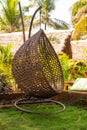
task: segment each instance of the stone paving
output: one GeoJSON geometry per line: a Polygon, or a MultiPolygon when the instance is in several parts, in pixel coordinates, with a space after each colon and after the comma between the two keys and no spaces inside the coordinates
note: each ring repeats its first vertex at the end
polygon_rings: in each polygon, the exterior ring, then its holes
{"type": "MultiPolygon", "coordinates": [[[[63,45],[65,39],[71,32],[71,30],[55,30],[53,31],[48,31],[44,32],[48,35],[47,36],[51,42],[56,52],[61,52],[61,50],[64,45],[64,43],[63,45]]],[[[23,37],[22,32],[15,32],[13,33],[8,33],[0,34],[0,44],[5,45],[10,44],[8,43],[13,43],[14,45],[13,49],[12,50],[12,51],[14,54],[23,43],[23,37]]],[[[80,40],[78,41],[71,41],[72,53],[73,58],[74,60],[81,59],[87,60],[87,53],[84,51],[87,50],[87,40],[80,40]]],[[[28,32],[24,33],[26,34],[26,40],[28,37],[28,32]]]]}

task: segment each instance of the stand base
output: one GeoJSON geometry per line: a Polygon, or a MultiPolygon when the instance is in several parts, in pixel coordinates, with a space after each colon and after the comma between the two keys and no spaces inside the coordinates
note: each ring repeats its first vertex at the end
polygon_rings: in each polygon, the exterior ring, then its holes
{"type": "Polygon", "coordinates": [[[50,99],[29,99],[25,98],[27,99],[21,99],[15,102],[14,105],[16,108],[23,112],[34,114],[50,114],[51,113],[52,115],[52,112],[34,112],[30,110],[25,109],[19,106],[20,105],[27,104],[31,105],[29,104],[38,104],[49,103],[53,103],[57,105],[59,105],[63,108],[55,113],[63,112],[66,108],[64,104],[58,101],[57,101],[50,99]]]}

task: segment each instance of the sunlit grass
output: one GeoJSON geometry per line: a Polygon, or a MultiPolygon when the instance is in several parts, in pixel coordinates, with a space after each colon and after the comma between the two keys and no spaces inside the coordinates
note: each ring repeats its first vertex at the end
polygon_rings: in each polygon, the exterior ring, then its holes
{"type": "MultiPolygon", "coordinates": [[[[66,105],[66,110],[64,112],[55,114],[47,114],[49,115],[41,114],[31,114],[23,113],[18,110],[15,108],[4,109],[0,109],[0,130],[86,130],[87,128],[87,110],[83,108],[79,107],[72,106],[66,105]]],[[[44,106],[40,108],[40,105],[39,108],[41,110],[46,109],[47,111],[47,109],[52,112],[53,109],[54,111],[53,107],[48,106],[47,105],[45,109],[45,105],[42,105],[44,106]]],[[[59,109],[57,105],[55,105],[55,110],[59,109]]],[[[34,110],[34,107],[33,108],[34,110]]]]}

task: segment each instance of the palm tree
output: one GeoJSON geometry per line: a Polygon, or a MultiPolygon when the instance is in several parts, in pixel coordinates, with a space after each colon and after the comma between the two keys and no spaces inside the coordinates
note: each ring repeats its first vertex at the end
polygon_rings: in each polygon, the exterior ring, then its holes
{"type": "MultiPolygon", "coordinates": [[[[41,13],[41,23],[45,24],[44,25],[45,31],[47,29],[47,25],[52,27],[56,29],[65,29],[65,25],[67,30],[69,27],[67,23],[66,22],[53,18],[55,19],[51,19],[50,16],[51,10],[52,12],[55,8],[55,2],[54,4],[55,0],[30,0],[32,4],[30,4],[30,7],[35,6],[37,5],[42,6],[41,13]]],[[[33,24],[37,26],[40,24],[40,20],[38,20],[33,24]]]]}
{"type": "Polygon", "coordinates": [[[50,18],[50,12],[55,9],[55,5],[53,0],[37,0],[38,4],[43,7],[42,10],[42,24],[43,22],[45,26],[45,30],[46,30],[47,22],[49,25],[50,20],[49,16],[50,18]]]}
{"type": "Polygon", "coordinates": [[[73,39],[76,40],[80,39],[80,38],[84,36],[82,35],[87,35],[87,0],[80,0],[74,4],[72,10],[72,20],[75,30],[73,35],[73,39]]]}
{"type": "Polygon", "coordinates": [[[20,17],[19,12],[17,7],[18,3],[18,0],[0,0],[0,3],[2,7],[0,18],[0,22],[2,26],[2,28],[1,29],[9,32],[16,31],[18,28],[19,30],[19,21],[20,17]]]}

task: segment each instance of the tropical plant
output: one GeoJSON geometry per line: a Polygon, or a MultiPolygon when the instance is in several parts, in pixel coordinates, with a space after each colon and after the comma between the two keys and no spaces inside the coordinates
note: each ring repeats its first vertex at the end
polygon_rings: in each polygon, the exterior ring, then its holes
{"type": "Polygon", "coordinates": [[[87,72],[87,65],[86,61],[82,60],[79,60],[75,61],[71,59],[69,59],[69,57],[65,54],[63,53],[58,55],[62,66],[64,77],[65,81],[74,81],[75,79],[85,77],[85,72],[87,72]]]}
{"type": "Polygon", "coordinates": [[[59,41],[58,37],[55,36],[51,34],[51,35],[48,36],[48,39],[52,42],[50,43],[55,44],[55,41],[58,45],[60,43],[60,39],[59,41]]]}
{"type": "Polygon", "coordinates": [[[11,53],[12,44],[8,44],[7,46],[1,46],[0,44],[0,92],[6,92],[12,90],[12,87],[15,83],[12,73],[12,63],[13,55],[11,53]]]}
{"type": "Polygon", "coordinates": [[[45,30],[46,30],[46,26],[48,22],[50,25],[49,21],[50,23],[50,18],[49,20],[50,14],[49,13],[53,10],[55,9],[55,5],[53,0],[37,0],[38,4],[43,7],[42,10],[42,24],[43,22],[45,26],[45,30]]]}
{"type": "MultiPolygon", "coordinates": [[[[87,35],[87,16],[83,15],[82,14],[81,20],[80,18],[79,22],[76,23],[74,27],[75,27],[75,29],[73,35],[73,39],[76,40],[81,39],[83,36],[84,35],[87,35]]],[[[84,36],[83,40],[85,37],[86,36],[84,36]]]]}
{"type": "MultiPolygon", "coordinates": [[[[55,8],[55,3],[54,2],[56,1],[50,0],[30,0],[31,2],[30,7],[35,6],[37,5],[42,6],[41,13],[41,23],[45,24],[44,25],[45,31],[47,29],[47,25],[54,28],[55,29],[68,29],[69,27],[69,25],[65,22],[61,20],[54,18],[53,19],[51,18],[50,17],[51,10],[52,12],[55,8]]],[[[40,25],[40,20],[35,20],[37,21],[33,24],[36,26],[40,25]]]]}
{"type": "Polygon", "coordinates": [[[11,51],[11,49],[13,46],[13,44],[7,44],[9,45],[5,46],[0,45],[0,63],[2,64],[3,63],[7,65],[7,64],[11,64],[12,62],[13,56],[10,51],[11,51]]]}
{"type": "Polygon", "coordinates": [[[71,72],[72,68],[73,69],[74,62],[71,58],[70,60],[69,57],[64,53],[60,54],[58,54],[62,67],[64,76],[64,80],[67,81],[75,80],[73,78],[73,76],[71,72]]]}
{"type": "Polygon", "coordinates": [[[74,63],[73,70],[74,74],[73,72],[74,76],[75,80],[77,78],[81,78],[85,76],[85,72],[87,72],[87,65],[86,61],[82,60],[78,60],[74,63]]]}
{"type": "Polygon", "coordinates": [[[62,20],[56,19],[58,18],[52,18],[54,19],[50,19],[50,21],[49,25],[55,29],[61,29],[61,30],[65,29],[69,29],[69,24],[62,20]]]}
{"type": "Polygon", "coordinates": [[[73,35],[73,39],[75,40],[82,39],[80,38],[84,35],[87,35],[87,0],[80,0],[74,4],[72,10],[72,20],[75,30],[73,35]]]}
{"type": "Polygon", "coordinates": [[[75,16],[81,8],[86,6],[87,4],[87,0],[79,0],[73,5],[72,10],[72,16],[75,16]]]}
{"type": "Polygon", "coordinates": [[[8,32],[17,31],[18,30],[20,26],[19,22],[20,18],[19,12],[17,7],[18,3],[18,0],[0,0],[0,3],[2,7],[1,12],[0,19],[0,23],[2,26],[1,25],[1,30],[3,30],[8,32]]]}

